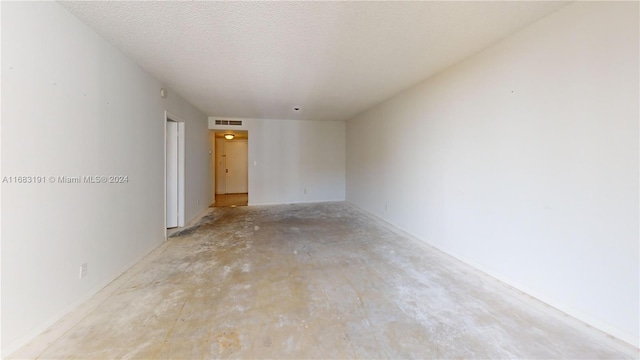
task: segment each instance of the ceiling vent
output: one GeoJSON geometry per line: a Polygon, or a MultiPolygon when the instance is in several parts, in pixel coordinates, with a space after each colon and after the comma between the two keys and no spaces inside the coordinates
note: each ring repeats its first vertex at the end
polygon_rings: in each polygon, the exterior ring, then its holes
{"type": "Polygon", "coordinates": [[[215,120],[215,125],[225,125],[238,126],[242,126],[242,121],[238,120],[215,120]]]}

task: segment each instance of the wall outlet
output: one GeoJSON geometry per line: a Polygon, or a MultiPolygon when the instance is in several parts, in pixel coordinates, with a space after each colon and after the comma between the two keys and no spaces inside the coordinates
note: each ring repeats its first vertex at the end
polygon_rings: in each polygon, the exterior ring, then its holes
{"type": "Polygon", "coordinates": [[[87,263],[84,263],[80,265],[80,269],[79,278],[83,278],[87,276],[88,267],[87,263]]]}

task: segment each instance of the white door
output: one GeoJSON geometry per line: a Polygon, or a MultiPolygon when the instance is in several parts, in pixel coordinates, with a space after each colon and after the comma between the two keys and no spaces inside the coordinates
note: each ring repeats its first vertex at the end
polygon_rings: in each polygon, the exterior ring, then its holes
{"type": "Polygon", "coordinates": [[[178,226],[178,150],[178,122],[168,121],[166,123],[166,228],[173,228],[178,226]]]}
{"type": "Polygon", "coordinates": [[[226,189],[226,193],[248,193],[248,141],[244,140],[245,141],[234,140],[236,141],[225,141],[225,149],[226,177],[225,181],[226,189]]]}
{"type": "Polygon", "coordinates": [[[210,162],[209,167],[209,178],[211,179],[210,188],[210,192],[209,205],[213,204],[215,202],[216,186],[215,188],[216,180],[215,182],[216,168],[216,163],[215,140],[215,132],[210,130],[209,157],[210,162]]]}
{"type": "Polygon", "coordinates": [[[216,179],[215,183],[216,189],[215,194],[226,194],[226,188],[225,183],[226,177],[225,154],[225,139],[219,138],[215,138],[215,153],[216,161],[215,168],[216,176],[215,174],[216,179]]]}

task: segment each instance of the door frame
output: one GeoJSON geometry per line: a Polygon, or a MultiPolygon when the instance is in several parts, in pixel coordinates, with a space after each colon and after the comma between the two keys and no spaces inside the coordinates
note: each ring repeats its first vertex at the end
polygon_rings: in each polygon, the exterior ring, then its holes
{"type": "MultiPolygon", "coordinates": [[[[214,149],[214,156],[216,156],[215,151],[215,133],[221,132],[234,131],[242,131],[247,133],[247,145],[248,149],[247,164],[247,176],[248,198],[248,204],[251,204],[251,196],[252,174],[253,170],[251,165],[252,161],[252,152],[251,154],[252,147],[251,136],[251,132],[248,127],[244,126],[239,126],[235,128],[224,125],[218,125],[212,128],[210,124],[208,130],[213,132],[214,144],[213,151],[214,149]]],[[[215,202],[216,178],[217,174],[214,166],[213,173],[213,178],[210,180],[214,182],[213,186],[214,192],[214,204],[215,202]]],[[[223,119],[232,119],[236,120],[236,118],[226,118],[223,119]]],[[[239,120],[243,120],[245,119],[237,118],[239,120]]],[[[211,121],[211,117],[208,119],[211,121]]]]}
{"type": "Polygon", "coordinates": [[[186,156],[185,135],[185,121],[180,117],[165,110],[163,126],[164,130],[163,155],[164,162],[163,166],[164,170],[164,190],[163,194],[164,202],[163,221],[165,233],[165,241],[167,238],[167,224],[166,220],[167,210],[167,183],[166,179],[167,173],[167,152],[166,139],[167,135],[166,124],[168,122],[176,122],[178,125],[178,206],[178,228],[184,227],[185,221],[185,160],[186,156]]]}
{"type": "MultiPolygon", "coordinates": [[[[248,195],[248,181],[249,173],[248,175],[249,165],[248,143],[248,139],[246,140],[243,139],[239,140],[233,139],[235,140],[229,140],[223,139],[224,146],[225,152],[225,159],[224,157],[225,165],[225,170],[229,169],[229,155],[227,152],[227,145],[234,143],[234,144],[239,143],[246,143],[246,162],[245,164],[247,172],[246,175],[246,189],[248,195]]],[[[225,171],[225,194],[234,194],[238,192],[228,192],[228,186],[229,182],[228,180],[229,174],[225,171]]],[[[235,163],[234,161],[230,163],[235,163]]]]}
{"type": "Polygon", "coordinates": [[[223,154],[225,149],[225,145],[224,143],[226,140],[222,138],[214,138],[215,157],[214,178],[214,185],[215,195],[219,195],[226,194],[226,180],[226,176],[223,176],[226,165],[226,154],[223,154]],[[224,185],[225,191],[219,193],[219,191],[223,184],[224,185]],[[222,161],[222,165],[217,164],[220,159],[222,161]]]}

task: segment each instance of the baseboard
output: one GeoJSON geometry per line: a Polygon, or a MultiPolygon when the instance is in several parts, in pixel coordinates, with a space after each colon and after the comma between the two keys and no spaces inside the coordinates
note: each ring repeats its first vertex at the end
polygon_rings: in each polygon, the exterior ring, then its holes
{"type": "Polygon", "coordinates": [[[637,345],[638,340],[634,336],[581,312],[558,303],[527,288],[513,283],[504,277],[491,271],[483,266],[461,256],[455,252],[414,235],[388,222],[377,215],[359,207],[349,201],[345,202],[364,215],[393,232],[431,251],[435,251],[462,266],[481,275],[487,283],[511,294],[529,306],[536,308],[581,332],[586,333],[608,346],[635,358],[639,358],[640,350],[637,345]]]}
{"type": "Polygon", "coordinates": [[[345,202],[345,199],[332,199],[328,200],[321,200],[301,201],[285,202],[263,203],[248,203],[248,206],[264,206],[285,205],[307,204],[327,203],[332,202],[345,202]]]}

